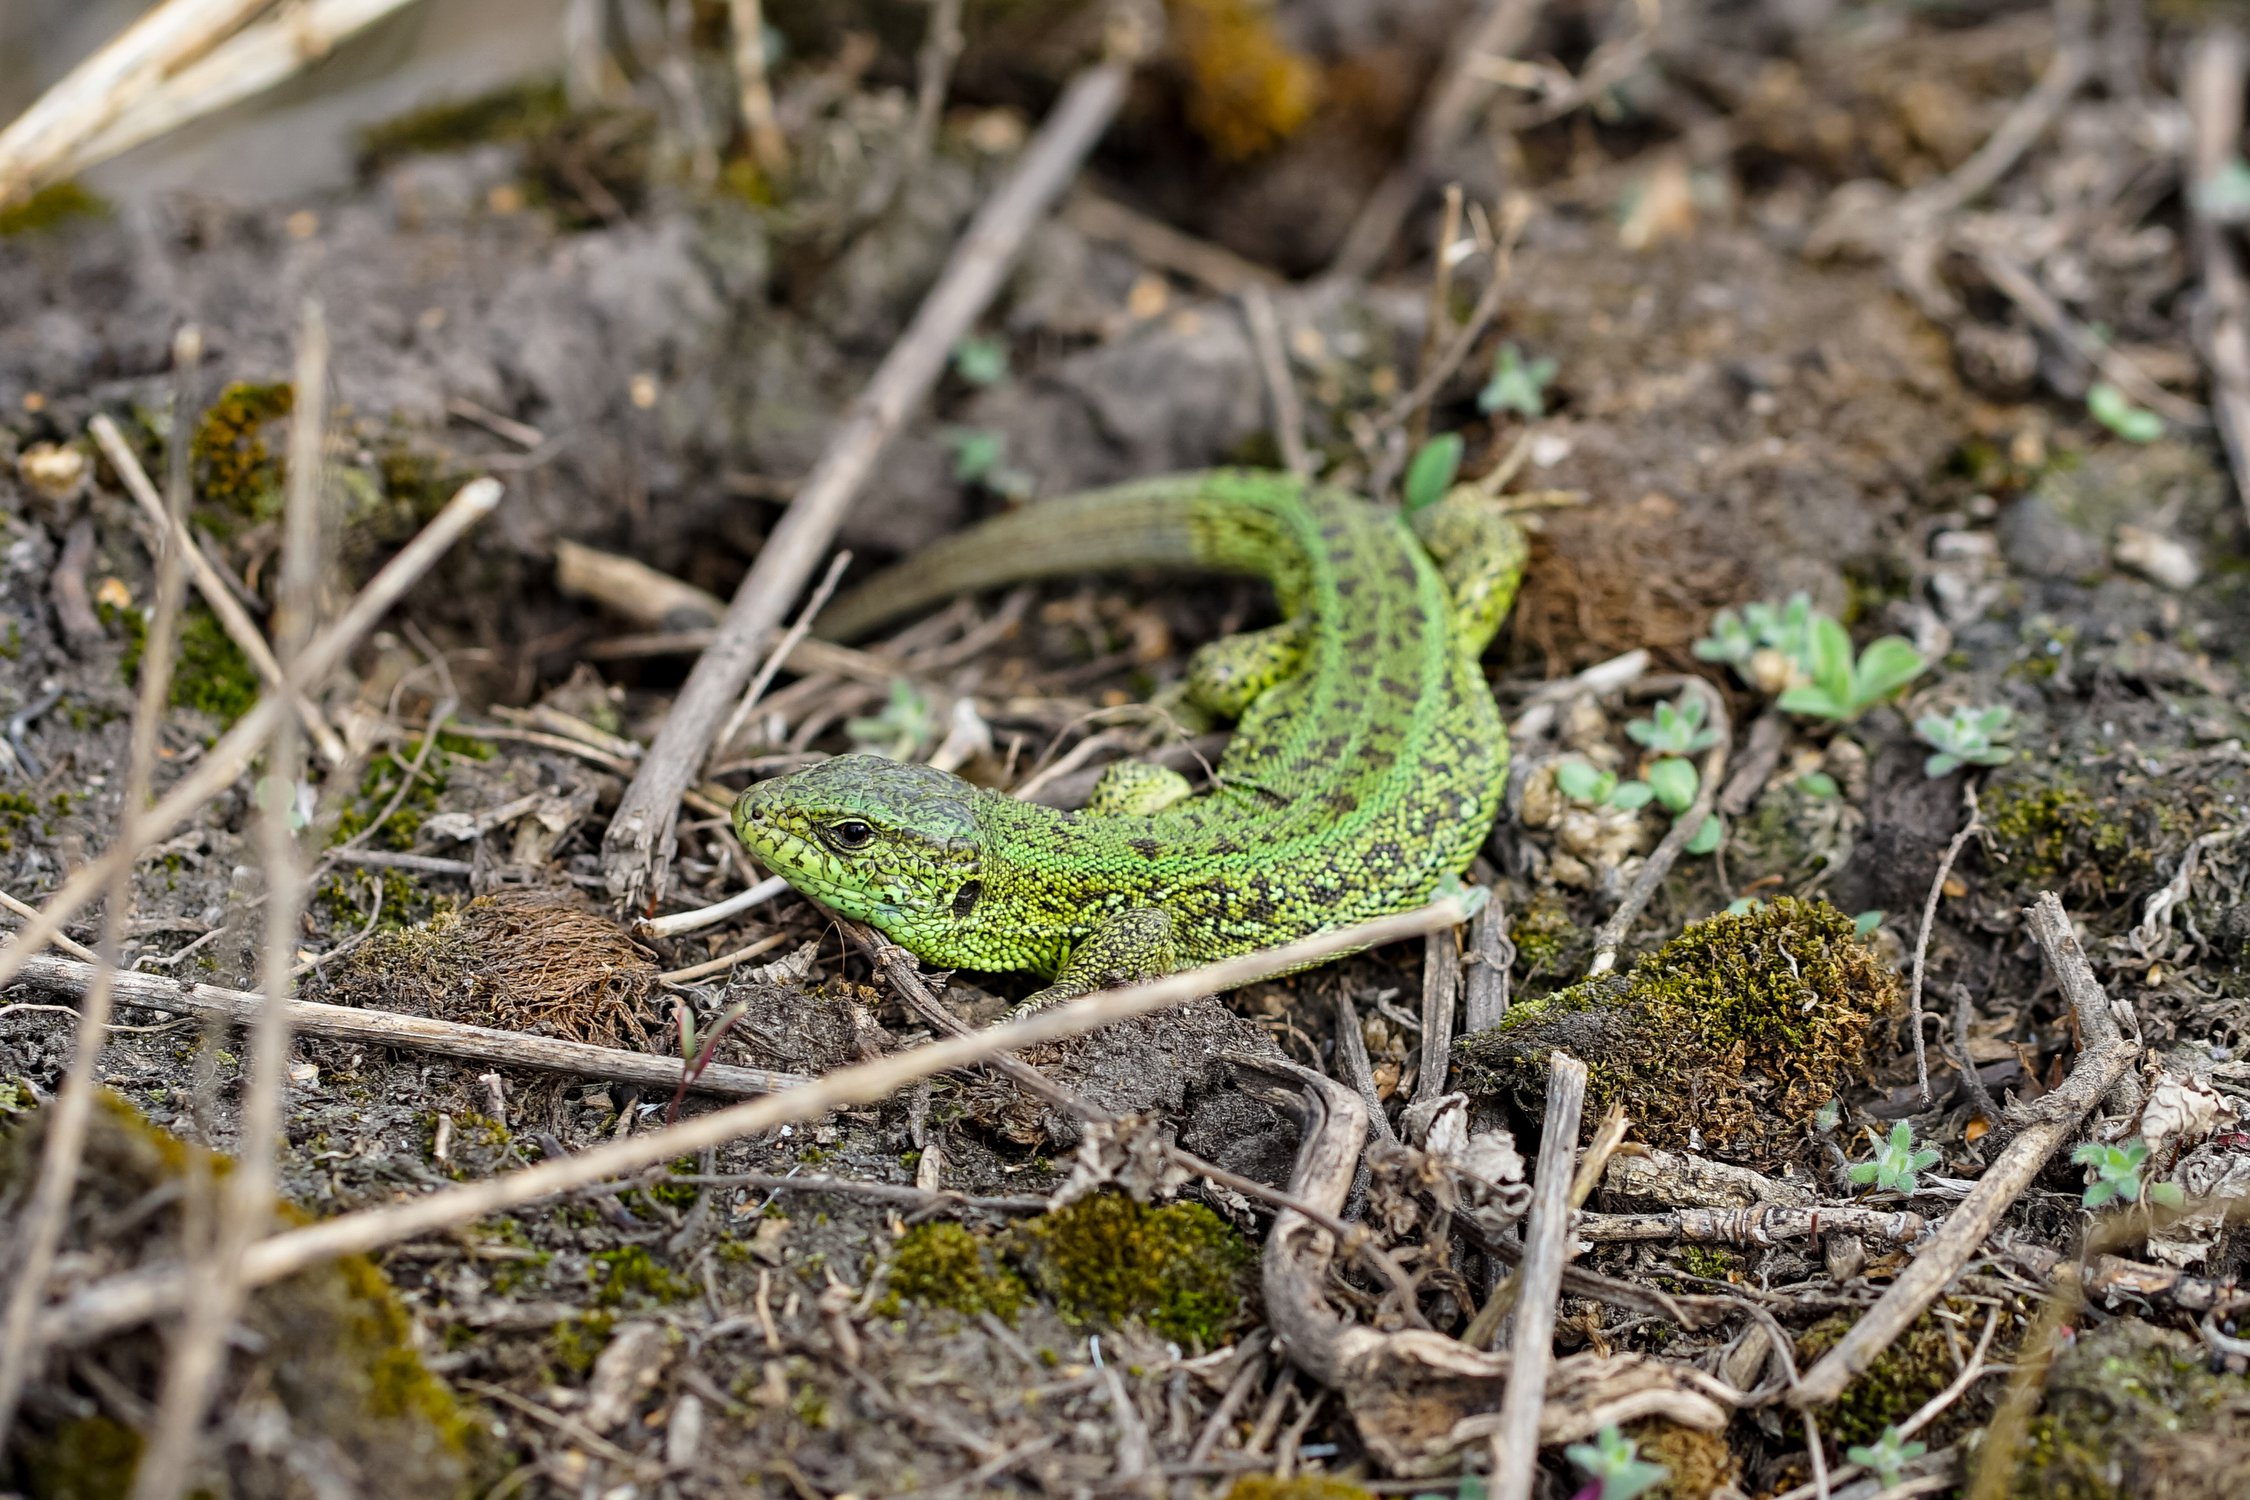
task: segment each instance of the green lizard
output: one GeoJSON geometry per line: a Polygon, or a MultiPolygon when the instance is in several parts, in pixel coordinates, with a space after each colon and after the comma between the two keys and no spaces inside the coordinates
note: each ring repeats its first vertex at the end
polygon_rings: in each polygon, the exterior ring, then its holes
{"type": "Polygon", "coordinates": [[[872,925],[924,960],[949,968],[1032,971],[1052,981],[1024,1009],[1412,908],[1456,880],[1485,838],[1501,803],[1509,747],[1478,658],[1504,618],[1524,568],[1525,540],[1495,501],[1463,490],[1411,516],[1275,472],[1221,471],[1156,479],[1029,506],[947,539],[838,600],[822,633],[843,640],[955,594],[1046,575],[1139,566],[1263,575],[1276,588],[1284,623],[1207,645],[1191,659],[1186,692],[1195,705],[1239,722],[1210,789],[1197,794],[1176,771],[1130,760],[1107,768],[1082,813],[1016,801],[930,767],[850,754],[748,788],[732,809],[735,830],[766,867],[832,910],[872,925]]]}

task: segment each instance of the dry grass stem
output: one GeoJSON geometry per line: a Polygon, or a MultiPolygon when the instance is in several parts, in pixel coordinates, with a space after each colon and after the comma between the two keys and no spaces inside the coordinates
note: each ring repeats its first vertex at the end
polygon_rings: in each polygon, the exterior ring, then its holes
{"type": "MultiPolygon", "coordinates": [[[[274,1235],[251,1246],[242,1263],[245,1285],[263,1285],[314,1264],[456,1226],[849,1106],[873,1102],[913,1082],[1170,1007],[1335,956],[1457,925],[1467,917],[1459,902],[1447,898],[1401,914],[1318,935],[1131,987],[1098,992],[983,1031],[944,1039],[841,1069],[796,1088],[503,1175],[439,1190],[417,1199],[352,1213],[274,1235]]],[[[136,1324],[183,1305],[195,1283],[177,1270],[151,1269],[91,1286],[45,1314],[37,1328],[42,1337],[76,1343],[136,1324]]]]}

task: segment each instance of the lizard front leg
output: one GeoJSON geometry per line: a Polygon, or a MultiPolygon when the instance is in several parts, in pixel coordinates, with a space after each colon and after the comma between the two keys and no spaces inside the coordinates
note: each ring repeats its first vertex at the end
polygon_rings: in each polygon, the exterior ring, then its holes
{"type": "Polygon", "coordinates": [[[1178,966],[1174,918],[1169,911],[1155,907],[1134,907],[1106,920],[1073,949],[1050,984],[1024,1001],[1008,1015],[1014,1020],[1041,1008],[1103,989],[1138,983],[1170,972],[1178,966]]]}

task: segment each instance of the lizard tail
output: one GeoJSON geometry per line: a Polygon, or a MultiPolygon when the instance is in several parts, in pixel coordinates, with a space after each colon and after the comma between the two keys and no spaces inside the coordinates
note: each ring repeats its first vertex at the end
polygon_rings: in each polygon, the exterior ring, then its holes
{"type": "Polygon", "coordinates": [[[1208,565],[1196,543],[1196,517],[1214,502],[1211,474],[1185,474],[1129,483],[1023,506],[944,539],[865,581],[835,600],[818,618],[816,634],[840,642],[852,641],[889,622],[961,594],[1050,576],[1137,567],[1180,569],[1208,565]]]}

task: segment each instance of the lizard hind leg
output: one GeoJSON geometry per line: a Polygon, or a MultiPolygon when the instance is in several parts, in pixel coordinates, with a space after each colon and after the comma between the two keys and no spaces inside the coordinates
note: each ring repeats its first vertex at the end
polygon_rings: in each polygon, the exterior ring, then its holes
{"type": "Polygon", "coordinates": [[[1225,637],[1199,648],[1190,659],[1186,687],[1188,702],[1221,719],[1238,720],[1261,694],[1297,673],[1303,661],[1306,624],[1299,618],[1259,630],[1225,637]]]}
{"type": "Polygon", "coordinates": [[[1528,558],[1528,542],[1522,529],[1507,512],[1503,501],[1467,490],[1459,490],[1412,514],[1412,527],[1422,544],[1436,562],[1453,601],[1453,633],[1468,655],[1479,654],[1496,635],[1516,595],[1528,558]]]}
{"type": "Polygon", "coordinates": [[[1182,774],[1169,768],[1144,761],[1123,760],[1107,765],[1092,788],[1083,811],[1095,816],[1147,816],[1164,810],[1192,794],[1193,786],[1182,774]]]}
{"type": "Polygon", "coordinates": [[[1174,918],[1169,911],[1158,907],[1134,907],[1107,919],[1073,949],[1051,984],[1026,999],[1009,1014],[1008,1019],[1016,1019],[1040,1009],[1103,989],[1133,984],[1164,975],[1179,967],[1174,918]]]}

